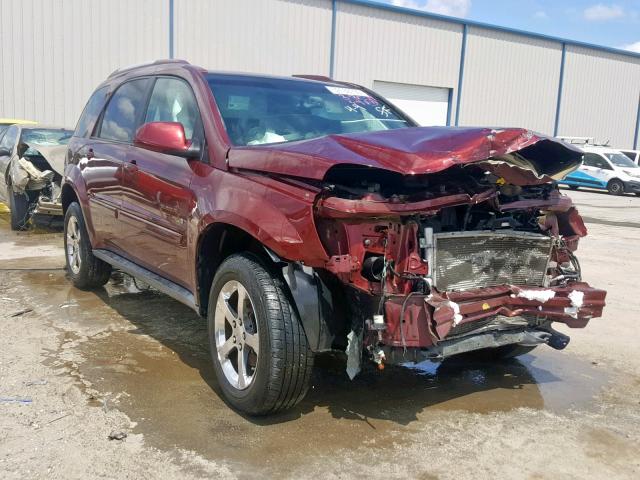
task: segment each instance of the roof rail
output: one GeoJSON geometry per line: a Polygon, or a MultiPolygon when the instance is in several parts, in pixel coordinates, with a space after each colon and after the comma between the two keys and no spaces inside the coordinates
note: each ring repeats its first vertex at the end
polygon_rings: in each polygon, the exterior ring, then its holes
{"type": "Polygon", "coordinates": [[[334,80],[327,76],[322,75],[310,74],[293,74],[292,77],[297,78],[312,80],[328,82],[334,82],[334,80]]]}
{"type": "Polygon", "coordinates": [[[185,60],[179,59],[158,59],[158,60],[136,64],[131,65],[124,67],[119,68],[114,71],[110,74],[108,78],[110,78],[116,75],[138,68],[148,66],[166,64],[189,64],[189,62],[185,60]]]}
{"type": "Polygon", "coordinates": [[[595,141],[594,137],[581,137],[561,136],[560,136],[555,137],[567,143],[574,144],[595,144],[595,141]]]}
{"type": "Polygon", "coordinates": [[[555,137],[567,143],[583,145],[587,145],[605,147],[609,147],[610,140],[608,139],[604,142],[600,141],[599,143],[594,137],[577,137],[561,136],[555,137]]]}

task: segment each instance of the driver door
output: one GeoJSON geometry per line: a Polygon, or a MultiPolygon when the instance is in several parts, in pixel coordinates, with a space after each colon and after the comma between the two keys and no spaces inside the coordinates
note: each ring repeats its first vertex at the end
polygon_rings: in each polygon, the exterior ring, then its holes
{"type": "MultiPolygon", "coordinates": [[[[129,240],[128,253],[134,262],[187,288],[191,287],[192,266],[189,261],[187,232],[189,221],[196,205],[196,199],[190,188],[193,163],[198,161],[158,152],[132,145],[123,169],[123,198],[120,219],[122,230],[129,240]]],[[[183,125],[187,141],[203,142],[201,120],[195,97],[188,83],[176,77],[157,77],[155,81],[142,124],[150,122],[177,122],[183,125]]]]}

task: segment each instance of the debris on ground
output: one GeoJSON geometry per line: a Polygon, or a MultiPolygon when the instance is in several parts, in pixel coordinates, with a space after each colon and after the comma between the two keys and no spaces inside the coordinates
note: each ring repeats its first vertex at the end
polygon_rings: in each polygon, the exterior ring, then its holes
{"type": "Polygon", "coordinates": [[[35,380],[26,382],[25,385],[26,386],[47,385],[45,384],[49,383],[46,381],[48,380],[42,379],[39,380],[35,380]]]}
{"type": "Polygon", "coordinates": [[[28,398],[8,397],[0,397],[0,403],[13,403],[28,404],[32,403],[32,399],[28,398]]]}
{"type": "Polygon", "coordinates": [[[109,434],[108,439],[111,440],[123,440],[127,437],[127,433],[122,431],[113,431],[109,434]]]}
{"type": "Polygon", "coordinates": [[[10,315],[11,318],[17,317],[29,313],[33,311],[34,310],[30,308],[26,308],[26,309],[21,310],[10,315]]]}

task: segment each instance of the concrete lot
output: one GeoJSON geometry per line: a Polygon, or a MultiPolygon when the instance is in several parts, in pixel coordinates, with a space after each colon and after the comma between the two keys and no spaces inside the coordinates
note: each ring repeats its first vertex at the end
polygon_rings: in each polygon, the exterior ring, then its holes
{"type": "Polygon", "coordinates": [[[367,372],[352,382],[328,360],[314,374],[312,391],[297,409],[279,417],[257,420],[243,417],[227,407],[218,395],[209,364],[204,322],[185,307],[163,295],[139,290],[127,279],[94,293],[75,290],[65,278],[60,233],[10,233],[6,213],[0,213],[0,478],[250,478],[261,477],[324,478],[370,477],[383,478],[640,478],[640,351],[637,337],[640,314],[640,198],[579,191],[570,193],[588,221],[590,236],[582,240],[579,252],[586,280],[609,291],[605,315],[582,330],[561,329],[573,337],[570,346],[561,353],[544,346],[512,363],[496,364],[453,362],[367,372]],[[107,440],[111,431],[128,433],[124,440],[107,440]]]}

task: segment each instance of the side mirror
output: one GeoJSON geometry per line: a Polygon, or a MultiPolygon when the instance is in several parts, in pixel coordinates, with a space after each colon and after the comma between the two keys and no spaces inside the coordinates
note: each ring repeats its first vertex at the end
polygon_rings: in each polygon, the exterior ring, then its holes
{"type": "Polygon", "coordinates": [[[5,148],[0,148],[0,157],[6,156],[10,156],[11,154],[11,152],[5,148]]]}
{"type": "Polygon", "coordinates": [[[166,154],[189,158],[199,157],[201,152],[201,147],[195,142],[188,142],[186,138],[183,125],[178,122],[149,122],[140,126],[136,132],[134,142],[135,146],[166,154]]]}

